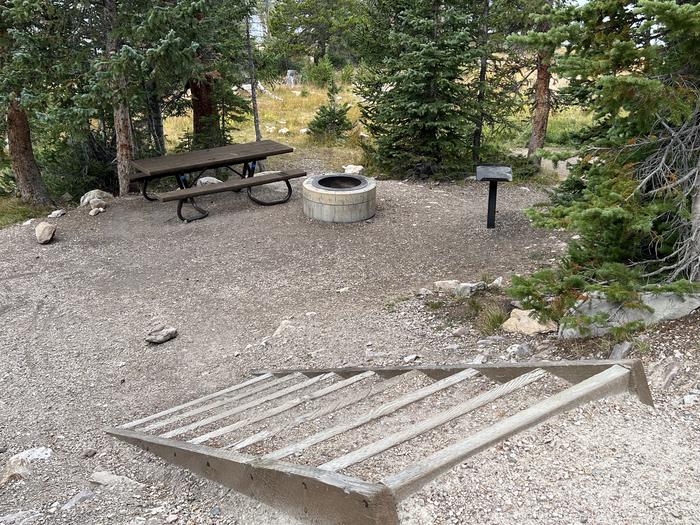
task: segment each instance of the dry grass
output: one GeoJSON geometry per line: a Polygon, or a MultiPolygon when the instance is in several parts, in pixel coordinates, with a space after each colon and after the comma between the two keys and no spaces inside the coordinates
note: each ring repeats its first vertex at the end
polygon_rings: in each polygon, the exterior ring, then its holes
{"type": "Polygon", "coordinates": [[[4,196],[0,196],[0,229],[13,224],[19,223],[31,218],[39,217],[48,213],[49,209],[42,207],[36,207],[25,203],[14,197],[4,196]]]}
{"type": "MultiPolygon", "coordinates": [[[[283,86],[276,86],[271,89],[274,97],[263,93],[259,94],[258,100],[263,138],[277,140],[293,146],[318,149],[320,154],[334,156],[346,156],[349,150],[359,150],[358,136],[361,130],[357,100],[350,86],[345,86],[341,92],[342,101],[352,104],[349,114],[350,120],[357,125],[346,142],[333,148],[319,146],[307,135],[303,134],[300,130],[308,127],[318,108],[326,102],[327,98],[326,90],[310,86],[299,86],[293,89],[283,86]],[[285,128],[290,131],[286,134],[280,134],[279,130],[285,128]],[[347,150],[336,155],[335,149],[347,150]]],[[[192,129],[191,115],[167,118],[165,124],[166,141],[169,149],[174,149],[181,137],[192,129]]],[[[255,141],[255,136],[253,119],[251,115],[245,122],[235,125],[240,128],[232,133],[235,143],[255,141]]],[[[358,153],[351,153],[356,157],[358,153]]]]}

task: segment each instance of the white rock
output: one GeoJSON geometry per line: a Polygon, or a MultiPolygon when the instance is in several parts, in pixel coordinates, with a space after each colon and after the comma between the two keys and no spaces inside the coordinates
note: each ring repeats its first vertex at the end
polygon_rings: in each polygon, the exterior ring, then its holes
{"type": "Polygon", "coordinates": [[[284,127],[280,129],[279,128],[278,133],[280,135],[286,135],[290,132],[288,128],[284,127]]]}
{"type": "Polygon", "coordinates": [[[463,297],[469,297],[478,291],[486,289],[487,285],[483,282],[478,282],[474,283],[460,283],[454,291],[455,295],[463,297]]]}
{"type": "Polygon", "coordinates": [[[107,202],[103,199],[97,198],[90,200],[89,204],[92,210],[93,209],[101,208],[103,209],[107,207],[107,202]]]}
{"type": "Polygon", "coordinates": [[[457,280],[445,280],[441,281],[438,281],[434,283],[436,290],[445,292],[454,293],[456,289],[460,286],[460,282],[457,280]]]}
{"type": "Polygon", "coordinates": [[[494,288],[499,288],[503,286],[503,281],[504,281],[503,277],[497,277],[493,282],[489,284],[489,287],[494,288]]]}
{"type": "Polygon", "coordinates": [[[348,287],[343,287],[335,290],[337,291],[335,292],[340,293],[344,293],[348,292],[350,288],[348,287]]]}
{"type": "Polygon", "coordinates": [[[359,137],[363,139],[368,139],[370,135],[364,132],[360,132],[359,135],[359,137]]]}
{"type": "Polygon", "coordinates": [[[528,344],[513,344],[506,349],[506,353],[513,357],[523,358],[527,357],[531,355],[531,351],[528,344]]]}
{"type": "Polygon", "coordinates": [[[116,475],[108,471],[96,471],[91,476],[89,480],[92,483],[110,488],[117,488],[138,489],[143,487],[145,485],[125,476],[116,475]]]}
{"type": "Polygon", "coordinates": [[[361,165],[354,165],[350,164],[350,165],[343,166],[344,172],[346,174],[363,175],[365,171],[365,168],[361,165]]]}
{"type": "Polygon", "coordinates": [[[66,211],[63,209],[59,209],[51,212],[47,217],[50,218],[57,218],[61,217],[66,214],[66,211]]]}
{"type": "Polygon", "coordinates": [[[684,396],[682,400],[682,404],[686,406],[692,406],[696,404],[700,401],[700,395],[694,394],[689,394],[684,396]]]}
{"type": "Polygon", "coordinates": [[[310,133],[310,129],[308,128],[301,128],[299,131],[300,134],[305,135],[310,133]]]}
{"type": "Polygon", "coordinates": [[[196,183],[196,186],[201,186],[213,184],[217,184],[222,183],[222,181],[214,177],[209,176],[205,176],[198,179],[196,183]]]}
{"type": "Polygon", "coordinates": [[[13,458],[25,460],[29,462],[49,459],[52,455],[54,451],[50,448],[41,446],[26,450],[17,454],[13,458]]]}
{"type": "Polygon", "coordinates": [[[35,219],[29,219],[21,224],[23,225],[21,226],[28,226],[32,224],[34,220],[35,219]]]}
{"type": "Polygon", "coordinates": [[[283,320],[273,334],[272,338],[277,338],[281,337],[285,334],[295,329],[295,327],[291,321],[287,320],[283,320]]]}
{"type": "Polygon", "coordinates": [[[81,490],[67,502],[61,507],[61,510],[66,511],[71,509],[83,502],[91,499],[95,497],[95,493],[87,490],[81,490]]]}
{"type": "Polygon", "coordinates": [[[588,335],[598,336],[608,333],[612,327],[621,326],[633,322],[640,322],[647,326],[655,324],[662,321],[678,319],[688,315],[700,307],[700,294],[691,294],[681,295],[669,292],[657,293],[646,292],[640,295],[640,301],[649,308],[630,308],[608,301],[604,294],[598,293],[592,293],[587,299],[580,302],[571,313],[592,316],[604,314],[608,321],[606,325],[592,325],[588,334],[573,328],[560,327],[559,336],[563,338],[575,338],[588,335]]]}
{"type": "Polygon", "coordinates": [[[145,341],[150,343],[157,344],[161,344],[166,342],[177,337],[178,333],[177,329],[171,326],[163,325],[153,330],[145,337],[145,341]]]}
{"type": "Polygon", "coordinates": [[[404,357],[403,360],[406,363],[414,362],[420,358],[420,356],[416,354],[412,354],[404,357]]]}
{"type": "Polygon", "coordinates": [[[429,296],[432,295],[433,292],[429,289],[425,288],[422,288],[417,291],[417,295],[423,297],[429,296]]]}
{"type": "Polygon", "coordinates": [[[515,333],[521,333],[527,335],[532,335],[542,333],[557,332],[557,324],[553,321],[549,321],[542,323],[529,315],[534,314],[534,310],[526,310],[514,309],[511,313],[510,318],[502,325],[502,329],[508,332],[515,333]]]}
{"type": "Polygon", "coordinates": [[[36,226],[35,231],[36,238],[38,243],[42,244],[46,244],[50,242],[54,237],[56,230],[56,226],[50,223],[46,222],[41,222],[36,226]]]}
{"type": "Polygon", "coordinates": [[[90,210],[89,215],[94,217],[95,216],[99,214],[103,211],[103,208],[96,208],[90,210]]]}
{"type": "Polygon", "coordinates": [[[91,190],[82,196],[80,200],[80,206],[85,206],[89,204],[91,200],[96,199],[109,200],[113,198],[111,194],[101,190],[91,190]]]}
{"type": "Polygon", "coordinates": [[[29,460],[18,458],[14,455],[6,464],[0,476],[0,488],[10,482],[27,478],[31,473],[28,466],[29,460]]]}

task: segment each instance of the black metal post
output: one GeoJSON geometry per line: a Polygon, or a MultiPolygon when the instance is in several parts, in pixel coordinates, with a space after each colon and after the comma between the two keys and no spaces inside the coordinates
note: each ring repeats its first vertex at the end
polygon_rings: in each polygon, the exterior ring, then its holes
{"type": "Polygon", "coordinates": [[[489,197],[488,201],[487,222],[487,228],[491,229],[495,228],[496,209],[497,193],[497,188],[498,182],[492,179],[489,183],[489,197]]]}

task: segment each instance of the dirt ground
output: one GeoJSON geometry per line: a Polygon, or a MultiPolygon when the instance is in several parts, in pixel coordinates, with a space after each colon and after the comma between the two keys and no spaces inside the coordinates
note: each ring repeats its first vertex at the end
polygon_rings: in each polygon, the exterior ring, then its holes
{"type": "MultiPolygon", "coordinates": [[[[379,208],[375,219],[355,225],[320,225],[304,218],[299,190],[288,204],[264,209],[249,202],[242,193],[221,195],[202,201],[212,214],[205,220],[183,225],[175,219],[174,204],[147,203],[136,197],[121,199],[95,218],[80,208],[59,219],[56,241],[43,247],[36,243],[32,226],[16,226],[0,231],[0,469],[12,455],[37,446],[51,447],[52,457],[30,463],[30,475],[0,487],[0,524],[290,524],[284,515],[211,482],[198,478],[106,436],[105,429],[243,381],[254,368],[405,364],[403,358],[416,353],[420,364],[465,363],[479,356],[490,361],[507,359],[506,348],[513,343],[529,342],[538,357],[605,356],[610,349],[601,343],[563,344],[554,338],[506,335],[489,343],[465,320],[465,334],[457,338],[441,314],[414,293],[440,279],[470,281],[528,271],[551,262],[563,249],[564,234],[532,229],[522,210],[545,198],[542,191],[515,184],[500,187],[498,228],[485,230],[486,185],[431,185],[381,181],[378,186],[379,208]],[[109,471],[138,481],[144,486],[98,487],[88,481],[95,471],[109,471]],[[165,322],[178,328],[180,336],[164,345],[150,346],[142,339],[150,329],[165,322]],[[66,510],[60,508],[81,490],[93,492],[93,497],[66,510]],[[291,321],[283,337],[271,337],[283,320],[291,321]]],[[[679,401],[700,385],[700,314],[643,333],[632,356],[642,357],[657,386],[670,362],[679,362],[678,373],[665,389],[654,389],[656,410],[626,395],[598,402],[554,419],[467,461],[401,504],[402,520],[412,524],[481,523],[497,524],[574,523],[617,524],[700,524],[700,407],[679,401]]],[[[454,438],[468,427],[461,423],[412,451],[399,451],[402,459],[426,455],[434,443],[454,438]]],[[[507,414],[543,393],[535,388],[497,410],[507,414]]],[[[404,424],[430,412],[429,403],[397,415],[404,424]]],[[[374,462],[362,473],[380,478],[385,464],[374,462]]]]}

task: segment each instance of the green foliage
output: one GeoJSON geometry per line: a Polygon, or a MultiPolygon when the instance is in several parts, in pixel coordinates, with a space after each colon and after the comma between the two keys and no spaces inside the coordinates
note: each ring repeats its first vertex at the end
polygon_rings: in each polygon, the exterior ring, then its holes
{"type": "Polygon", "coordinates": [[[49,212],[47,208],[28,205],[17,198],[6,196],[0,196],[0,229],[10,225],[20,223],[31,218],[42,216],[49,212]]]}
{"type": "Polygon", "coordinates": [[[303,78],[308,82],[318,87],[328,86],[334,81],[335,75],[335,70],[332,63],[328,57],[325,57],[316,64],[308,64],[303,71],[303,78]]]}
{"type": "Polygon", "coordinates": [[[353,126],[348,117],[348,112],[351,106],[347,103],[339,103],[337,99],[340,90],[333,80],[329,83],[328,94],[328,99],[327,103],[319,108],[314,118],[309,124],[309,128],[312,135],[316,140],[327,142],[344,138],[353,126]]]}

